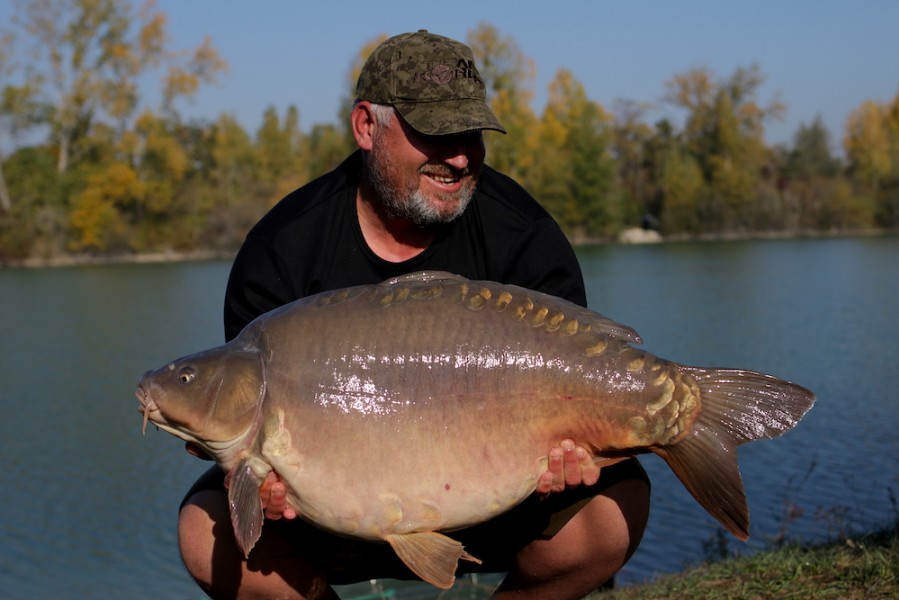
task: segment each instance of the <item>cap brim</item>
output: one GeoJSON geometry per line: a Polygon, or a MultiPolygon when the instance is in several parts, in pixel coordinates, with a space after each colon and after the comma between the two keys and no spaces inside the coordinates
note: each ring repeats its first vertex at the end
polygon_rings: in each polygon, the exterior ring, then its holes
{"type": "Polygon", "coordinates": [[[408,103],[397,102],[394,106],[408,124],[421,133],[428,135],[448,135],[487,129],[507,133],[491,110],[484,101],[475,99],[461,99],[444,101],[408,103]]]}

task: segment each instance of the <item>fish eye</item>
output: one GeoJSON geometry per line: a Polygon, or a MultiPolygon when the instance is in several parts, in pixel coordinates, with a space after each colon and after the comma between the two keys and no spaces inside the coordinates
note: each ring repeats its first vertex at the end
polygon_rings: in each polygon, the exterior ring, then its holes
{"type": "Polygon", "coordinates": [[[178,373],[178,378],[181,383],[186,384],[192,382],[195,377],[195,370],[191,367],[183,367],[178,373]]]}

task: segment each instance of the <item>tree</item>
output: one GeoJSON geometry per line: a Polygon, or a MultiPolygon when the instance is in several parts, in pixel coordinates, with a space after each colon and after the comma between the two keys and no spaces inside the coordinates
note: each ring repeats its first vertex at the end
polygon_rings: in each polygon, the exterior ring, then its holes
{"type": "Polygon", "coordinates": [[[488,160],[492,166],[529,185],[530,181],[529,173],[533,167],[537,141],[536,130],[538,120],[531,107],[533,93],[531,88],[536,71],[533,61],[522,53],[512,37],[502,37],[497,29],[491,25],[483,22],[467,33],[467,40],[488,93],[488,99],[494,112],[507,131],[507,135],[489,133],[485,138],[488,160]]]}
{"type": "Polygon", "coordinates": [[[348,146],[347,138],[345,134],[346,128],[327,123],[329,124],[315,124],[305,138],[306,142],[304,154],[307,158],[307,172],[309,178],[317,177],[337,167],[355,147],[355,140],[352,147],[348,146]]]}
{"type": "Polygon", "coordinates": [[[225,66],[207,40],[187,61],[165,50],[165,16],[154,9],[153,0],[148,0],[135,16],[129,0],[17,0],[16,19],[27,33],[36,68],[42,70],[40,98],[50,109],[45,117],[52,141],[57,150],[57,170],[63,173],[82,149],[80,145],[97,119],[108,117],[122,133],[139,108],[138,79],[164,62],[170,65],[164,91],[164,108],[170,109],[176,98],[193,94],[201,82],[211,81],[225,66]]]}
{"type": "Polygon", "coordinates": [[[654,133],[652,127],[643,121],[643,116],[652,107],[648,103],[620,100],[615,103],[615,117],[612,130],[613,142],[613,153],[623,194],[627,220],[640,219],[648,215],[655,218],[659,218],[660,210],[652,193],[651,182],[651,174],[647,172],[648,162],[647,150],[654,133]]]}
{"type": "Polygon", "coordinates": [[[837,175],[840,169],[840,161],[834,157],[831,148],[830,134],[820,115],[816,116],[810,125],[802,123],[793,138],[793,146],[787,157],[786,176],[791,179],[808,179],[814,176],[833,177],[837,175]]]}
{"type": "Polygon", "coordinates": [[[55,158],[47,147],[23,146],[14,151],[5,162],[4,171],[8,177],[10,196],[15,199],[9,212],[0,214],[0,260],[5,258],[22,259],[31,255],[45,257],[65,252],[65,236],[68,229],[68,207],[65,200],[66,189],[55,167],[55,158]]]}
{"type": "Polygon", "coordinates": [[[77,237],[73,240],[71,248],[77,251],[123,251],[128,249],[128,227],[123,208],[128,204],[139,204],[147,192],[134,169],[123,163],[117,162],[100,169],[89,177],[86,185],[82,191],[75,195],[70,220],[72,226],[77,233],[77,237]]]}
{"type": "Polygon", "coordinates": [[[615,182],[615,167],[610,153],[611,139],[611,119],[601,106],[588,98],[582,84],[567,69],[560,69],[549,86],[549,99],[541,121],[540,152],[538,167],[540,179],[537,189],[548,208],[570,235],[577,237],[612,234],[620,224],[620,208],[615,182]]]}
{"type": "Polygon", "coordinates": [[[304,141],[299,125],[299,112],[296,106],[290,105],[287,110],[284,118],[283,125],[274,106],[270,106],[265,110],[262,123],[256,133],[256,141],[255,145],[257,153],[258,175],[259,179],[263,181],[270,181],[277,187],[277,182],[283,178],[291,178],[295,183],[298,178],[303,178],[297,171],[304,141]]]}
{"type": "Polygon", "coordinates": [[[890,134],[882,107],[873,101],[866,101],[848,116],[843,143],[849,165],[849,171],[858,182],[869,189],[874,189],[889,175],[892,169],[890,134]]]}
{"type": "Polygon", "coordinates": [[[856,186],[859,201],[867,201],[874,205],[874,213],[879,224],[888,227],[899,225],[899,94],[891,102],[881,105],[872,101],[866,101],[851,113],[847,121],[843,145],[848,160],[848,171],[856,186]]]}
{"type": "Polygon", "coordinates": [[[666,81],[666,100],[688,112],[684,132],[684,143],[701,168],[706,187],[703,201],[699,205],[700,221],[716,231],[752,226],[758,211],[754,203],[757,198],[757,187],[762,169],[767,161],[764,139],[764,122],[770,119],[779,118],[785,108],[780,102],[773,102],[763,107],[756,100],[756,95],[764,79],[758,67],[754,65],[748,69],[738,68],[728,79],[716,81],[711,71],[705,68],[695,69],[666,81]]]}
{"type": "MultiPolygon", "coordinates": [[[[36,99],[39,80],[33,72],[27,70],[18,84],[10,83],[17,70],[12,58],[14,37],[11,32],[0,33],[0,134],[14,141],[20,133],[34,126],[40,120],[41,108],[36,99]]],[[[0,143],[0,209],[7,214],[13,207],[3,168],[5,148],[0,143]]]]}
{"type": "Polygon", "coordinates": [[[256,176],[258,180],[260,193],[268,196],[267,204],[272,204],[300,185],[310,180],[310,169],[307,138],[300,129],[299,110],[293,105],[289,105],[282,121],[273,105],[267,108],[264,114],[262,123],[256,133],[255,142],[256,161],[257,167],[256,176]]]}
{"type": "Polygon", "coordinates": [[[647,160],[651,185],[652,205],[657,207],[661,231],[666,234],[689,233],[699,233],[698,206],[705,187],[702,171],[693,154],[689,152],[669,121],[663,120],[656,124],[655,133],[647,145],[647,160]]]}
{"type": "Polygon", "coordinates": [[[257,159],[258,155],[251,138],[235,118],[227,114],[222,114],[213,127],[212,148],[213,167],[210,173],[210,182],[213,194],[207,207],[208,227],[207,237],[215,247],[227,247],[239,241],[255,220],[259,218],[270,200],[267,193],[269,186],[260,192],[257,159]]]}

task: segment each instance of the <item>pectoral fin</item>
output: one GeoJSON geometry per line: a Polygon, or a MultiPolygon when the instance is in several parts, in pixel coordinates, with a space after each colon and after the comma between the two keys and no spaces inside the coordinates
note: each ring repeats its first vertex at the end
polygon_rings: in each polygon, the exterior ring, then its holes
{"type": "Polygon", "coordinates": [[[386,540],[406,566],[423,580],[441,589],[449,589],[453,584],[459,558],[481,564],[481,561],[467,553],[459,542],[439,533],[433,532],[419,532],[407,534],[393,534],[386,536],[386,540]]]}
{"type": "Polygon", "coordinates": [[[243,554],[247,557],[261,535],[264,515],[259,491],[263,482],[251,469],[248,462],[244,460],[237,464],[232,471],[228,491],[228,497],[231,519],[237,544],[243,554]]]}

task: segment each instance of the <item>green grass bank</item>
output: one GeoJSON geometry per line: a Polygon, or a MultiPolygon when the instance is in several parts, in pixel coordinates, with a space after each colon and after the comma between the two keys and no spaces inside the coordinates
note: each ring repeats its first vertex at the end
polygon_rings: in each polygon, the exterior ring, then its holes
{"type": "Polygon", "coordinates": [[[870,533],[813,546],[790,544],[749,556],[702,564],[676,575],[666,576],[655,581],[590,595],[591,600],[655,600],[682,599],[701,600],[768,599],[860,600],[899,598],[899,520],[894,524],[870,533]]]}

